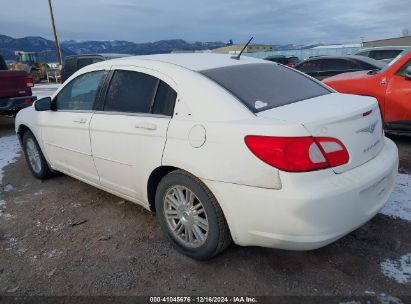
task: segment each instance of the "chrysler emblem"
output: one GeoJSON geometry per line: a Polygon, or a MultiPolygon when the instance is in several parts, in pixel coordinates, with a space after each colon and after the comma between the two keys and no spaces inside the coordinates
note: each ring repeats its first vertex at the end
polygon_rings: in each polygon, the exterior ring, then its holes
{"type": "Polygon", "coordinates": [[[368,126],[362,129],[356,131],[356,133],[364,133],[362,132],[366,133],[368,132],[369,133],[373,133],[375,130],[376,126],[378,122],[379,121],[376,121],[374,122],[368,126]]]}

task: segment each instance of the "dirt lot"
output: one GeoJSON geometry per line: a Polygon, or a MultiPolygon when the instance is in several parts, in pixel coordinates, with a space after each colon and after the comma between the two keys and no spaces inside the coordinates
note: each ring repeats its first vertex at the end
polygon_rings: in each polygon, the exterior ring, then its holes
{"type": "MultiPolygon", "coordinates": [[[[22,156],[18,156],[15,162],[5,167],[3,179],[0,185],[0,227],[0,295],[268,295],[337,295],[345,297],[349,301],[351,296],[375,296],[375,300],[382,303],[406,303],[411,297],[411,271],[411,221],[379,214],[366,225],[333,244],[318,250],[306,252],[293,252],[253,247],[244,248],[233,245],[221,255],[208,262],[196,262],[177,253],[164,238],[160,230],[156,217],[140,207],[63,175],[43,182],[32,177],[22,156]]],[[[407,190],[410,186],[407,172],[411,170],[411,139],[394,138],[400,149],[402,177],[398,198],[407,199],[407,190]]],[[[0,118],[0,138],[13,135],[13,119],[0,118]]]]}

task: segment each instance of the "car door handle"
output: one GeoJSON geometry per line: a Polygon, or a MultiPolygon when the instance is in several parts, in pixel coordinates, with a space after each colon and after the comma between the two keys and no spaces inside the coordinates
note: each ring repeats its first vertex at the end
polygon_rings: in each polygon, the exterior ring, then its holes
{"type": "Polygon", "coordinates": [[[135,124],[135,128],[150,130],[155,130],[157,129],[157,125],[151,123],[147,123],[141,122],[142,123],[137,123],[135,124]]]}
{"type": "Polygon", "coordinates": [[[74,118],[72,121],[75,123],[83,124],[87,122],[87,119],[85,118],[74,118]]]}

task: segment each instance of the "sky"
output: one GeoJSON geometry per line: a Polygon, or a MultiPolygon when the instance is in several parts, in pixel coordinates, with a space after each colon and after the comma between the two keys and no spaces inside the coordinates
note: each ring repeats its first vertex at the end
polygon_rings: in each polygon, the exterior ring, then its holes
{"type": "MultiPolygon", "coordinates": [[[[236,43],[246,42],[250,36],[254,36],[254,43],[290,44],[333,43],[359,43],[362,36],[366,40],[380,39],[399,36],[404,28],[411,28],[411,0],[282,0],[82,0],[52,0],[55,15],[57,30],[60,40],[126,40],[136,42],[146,42],[176,38],[188,41],[227,41],[231,39],[236,43]]],[[[47,0],[1,0],[0,21],[0,33],[17,38],[28,36],[41,36],[48,39],[52,38],[51,24],[47,0]]]]}

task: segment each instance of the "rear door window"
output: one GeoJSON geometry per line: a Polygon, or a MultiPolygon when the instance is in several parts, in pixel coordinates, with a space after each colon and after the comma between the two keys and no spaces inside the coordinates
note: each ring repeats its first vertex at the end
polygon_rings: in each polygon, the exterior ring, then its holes
{"type": "Polygon", "coordinates": [[[217,83],[230,92],[236,97],[254,113],[297,102],[303,100],[332,93],[324,86],[304,75],[292,69],[283,66],[267,63],[260,63],[258,64],[250,64],[236,65],[201,71],[200,73],[217,83]]]}
{"type": "Polygon", "coordinates": [[[297,66],[296,69],[297,69],[305,73],[307,73],[318,72],[320,69],[320,60],[311,60],[304,62],[297,66]]]}
{"type": "Polygon", "coordinates": [[[159,80],[155,77],[143,73],[123,70],[116,70],[111,80],[105,101],[104,111],[124,112],[133,113],[150,113],[154,101],[156,89],[159,84],[159,80]]]}
{"type": "Polygon", "coordinates": [[[355,69],[355,65],[351,62],[349,60],[339,59],[323,59],[322,61],[321,70],[324,71],[333,71],[346,70],[355,69]]]}
{"type": "Polygon", "coordinates": [[[164,82],[160,80],[160,81],[156,94],[152,111],[153,114],[157,114],[171,116],[173,115],[175,103],[177,95],[177,94],[169,85],[164,82]]]}
{"type": "Polygon", "coordinates": [[[165,82],[153,76],[139,72],[122,70],[116,70],[110,82],[109,88],[105,100],[104,111],[116,112],[139,113],[148,113],[171,116],[173,115],[177,93],[165,82]]]}

